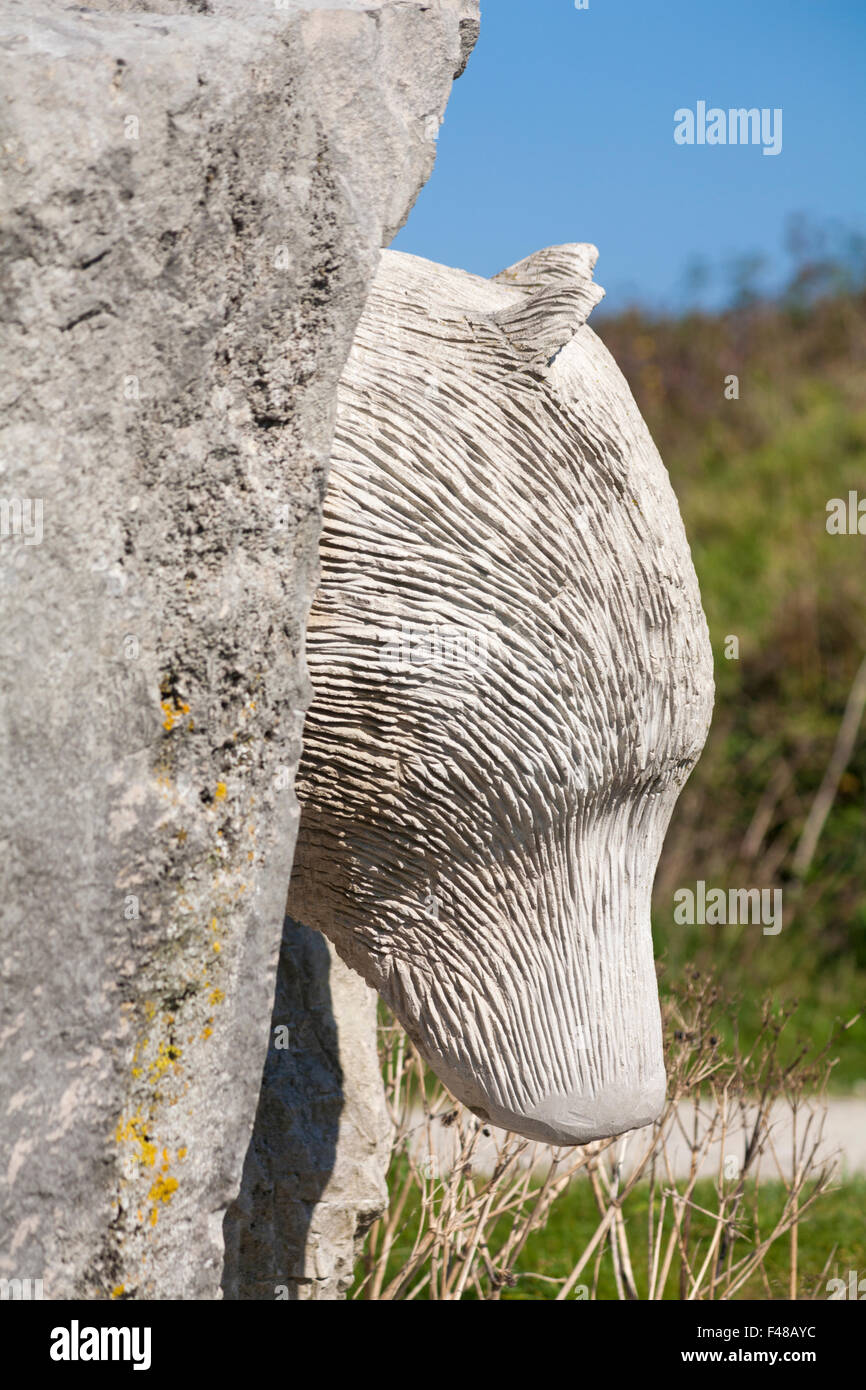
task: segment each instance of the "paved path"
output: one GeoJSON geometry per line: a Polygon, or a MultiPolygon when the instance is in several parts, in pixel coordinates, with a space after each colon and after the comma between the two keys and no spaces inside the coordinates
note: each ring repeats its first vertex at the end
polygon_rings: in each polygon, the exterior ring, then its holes
{"type": "MultiPolygon", "coordinates": [[[[838,1178],[866,1173],[866,1096],[833,1097],[829,1102],[817,1159],[835,1161],[838,1178]]],[[[673,1126],[668,1143],[669,1159],[674,1176],[680,1178],[689,1173],[691,1159],[686,1134],[692,1135],[694,1124],[693,1107],[683,1106],[679,1115],[680,1124],[673,1126]]],[[[722,1155],[718,1141],[711,1142],[700,1170],[701,1176],[716,1177],[724,1160],[728,1160],[728,1177],[733,1176],[732,1168],[742,1157],[744,1149],[743,1121],[739,1121],[728,1137],[722,1155]]],[[[772,1113],[772,1141],[776,1157],[787,1173],[791,1173],[793,1158],[793,1132],[790,1109],[779,1105],[772,1113]]],[[[433,1123],[434,1155],[440,1173],[453,1167],[456,1137],[453,1128],[447,1128],[437,1121],[433,1123]]],[[[491,1128],[489,1138],[482,1137],[473,1158],[473,1168],[487,1174],[494,1168],[501,1132],[491,1128]]],[[[649,1131],[637,1130],[627,1137],[623,1154],[626,1168],[642,1154],[649,1131]]],[[[419,1113],[413,1148],[419,1160],[428,1153],[423,1117],[419,1113]]],[[[758,1173],[760,1180],[770,1180],[779,1176],[773,1154],[768,1147],[758,1173]]],[[[539,1145],[527,1151],[525,1162],[534,1161],[543,1170],[547,1161],[545,1146],[539,1145]]],[[[805,1126],[805,1112],[801,1112],[798,1121],[798,1136],[801,1144],[805,1126]]],[[[810,1133],[810,1143],[817,1136],[817,1116],[810,1133]]],[[[699,1120],[698,1136],[706,1133],[706,1121],[699,1120]]]]}

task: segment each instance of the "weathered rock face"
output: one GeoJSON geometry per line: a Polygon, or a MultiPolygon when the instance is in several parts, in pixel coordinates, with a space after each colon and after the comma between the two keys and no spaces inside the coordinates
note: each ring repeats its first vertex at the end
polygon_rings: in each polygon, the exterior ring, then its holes
{"type": "MultiPolygon", "coordinates": [[[[382,246],[400,225],[432,165],[437,123],[477,28],[477,6],[464,0],[251,4],[238,0],[75,7],[5,0],[0,25],[4,99],[2,114],[4,399],[0,621],[3,756],[2,1143],[1,1275],[43,1278],[46,1296],[216,1297],[222,1276],[224,1210],[236,1195],[259,1094],[297,813],[292,787],[308,686],[302,654],[304,624],[316,577],[316,540],[332,435],[336,386],[382,246]]],[[[234,1269],[226,1282],[241,1296],[245,1275],[234,1269]]]]}
{"type": "Polygon", "coordinates": [[[452,1093],[484,1119],[536,1139],[571,1145],[650,1123],[662,1107],[666,1085],[650,925],[650,890],[674,802],[704,743],[712,708],[712,654],[688,546],[666,471],[615,363],[584,321],[602,293],[591,282],[596,248],[580,245],[543,251],[489,281],[396,253],[386,252],[341,384],[339,417],[322,540],[323,581],[310,618],[307,650],[315,697],[308,717],[298,788],[303,810],[289,902],[293,916],[327,933],[345,960],[376,986],[452,1093]]]}

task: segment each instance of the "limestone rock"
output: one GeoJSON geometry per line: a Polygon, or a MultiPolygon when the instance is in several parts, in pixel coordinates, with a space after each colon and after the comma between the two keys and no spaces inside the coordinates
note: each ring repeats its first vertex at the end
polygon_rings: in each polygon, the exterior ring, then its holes
{"type": "MultiPolygon", "coordinates": [[[[4,0],[0,22],[4,271],[0,619],[3,865],[2,915],[0,1275],[43,1279],[46,1297],[212,1298],[221,1287],[224,1213],[237,1192],[262,1078],[297,812],[292,785],[308,688],[302,653],[339,378],[382,246],[397,230],[429,172],[449,87],[471,44],[478,7],[463,0],[298,0],[276,5],[227,0],[89,5],[4,0]]],[[[256,1271],[230,1270],[227,1282],[241,1295],[256,1271]]],[[[366,1186],[380,1184],[381,1153],[366,1186]]]]}
{"type": "Polygon", "coordinates": [[[578,244],[541,251],[489,281],[398,253],[386,252],[344,375],[322,541],[322,583],[311,613],[306,650],[314,689],[298,785],[303,810],[289,902],[292,916],[327,933],[344,959],[377,988],[451,1092],[486,1121],[554,1144],[577,1144],[649,1123],[662,1107],[666,1085],[650,923],[650,888],[673,805],[705,741],[712,707],[712,659],[696,578],[670,480],[619,370],[585,320],[601,293],[591,280],[596,248],[578,244]]]}

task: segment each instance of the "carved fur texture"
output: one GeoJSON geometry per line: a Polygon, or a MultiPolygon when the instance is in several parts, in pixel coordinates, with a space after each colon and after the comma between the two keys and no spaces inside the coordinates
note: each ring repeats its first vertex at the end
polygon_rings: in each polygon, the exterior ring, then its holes
{"type": "Polygon", "coordinates": [[[662,1109],[665,1085],[649,894],[672,807],[707,737],[713,694],[711,650],[688,545],[669,478],[619,369],[585,320],[603,293],[591,282],[596,248],[573,244],[542,251],[490,280],[386,251],[345,372],[321,544],[321,585],[308,628],[307,655],[313,688],[298,787],[302,816],[289,903],[290,915],[325,932],[345,960],[379,991],[448,1088],[485,1121],[554,1144],[578,1144],[650,1123],[662,1109]]]}

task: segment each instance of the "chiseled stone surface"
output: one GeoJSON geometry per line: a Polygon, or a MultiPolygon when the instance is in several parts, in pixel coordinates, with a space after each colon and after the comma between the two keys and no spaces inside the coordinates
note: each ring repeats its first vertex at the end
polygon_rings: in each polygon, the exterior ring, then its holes
{"type": "Polygon", "coordinates": [[[578,244],[541,251],[489,281],[395,252],[386,252],[343,378],[322,542],[322,582],[309,620],[307,650],[315,697],[307,721],[298,789],[303,811],[288,906],[296,918],[327,933],[344,959],[378,989],[452,1093],[484,1119],[537,1140],[573,1145],[649,1123],[661,1110],[665,1089],[661,1028],[650,928],[650,893],[660,848],[677,796],[704,745],[713,699],[712,653],[688,546],[667,473],[614,360],[585,321],[602,292],[591,282],[596,248],[578,244]]]}
{"type": "MultiPolygon", "coordinates": [[[[260,1092],[297,811],[292,787],[308,687],[302,652],[339,378],[378,259],[430,171],[442,109],[477,29],[477,5],[458,0],[261,4],[233,1],[75,6],[38,0],[5,0],[0,11],[3,321],[0,623],[3,865],[0,1018],[0,1275],[43,1279],[46,1297],[216,1298],[223,1275],[223,1215],[236,1194],[260,1092]]],[[[256,1269],[227,1271],[237,1297],[256,1282],[256,1269]]],[[[299,1151],[316,1150],[319,1118],[313,1109],[299,1151]]],[[[379,1153],[366,1186],[382,1182],[379,1153]]]]}

